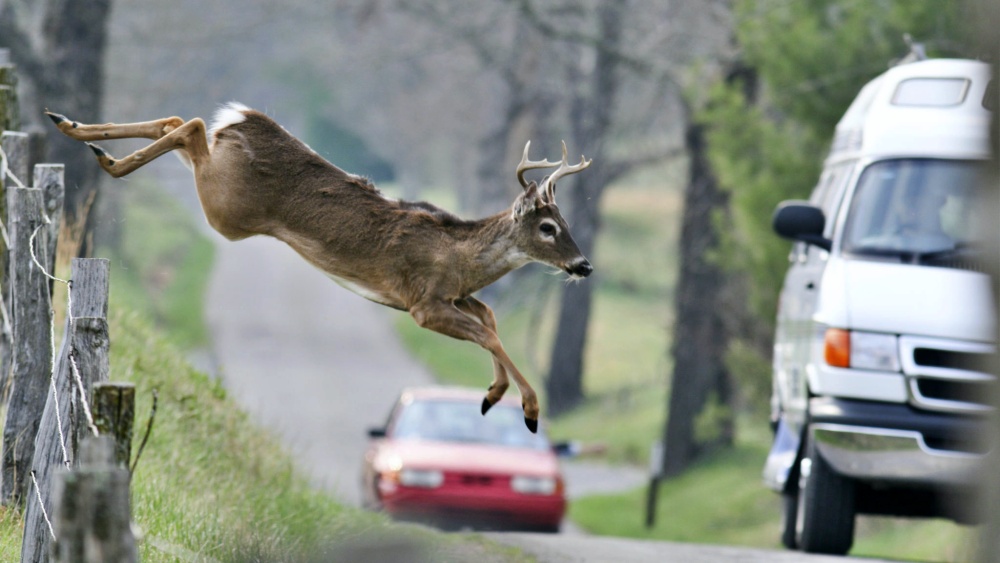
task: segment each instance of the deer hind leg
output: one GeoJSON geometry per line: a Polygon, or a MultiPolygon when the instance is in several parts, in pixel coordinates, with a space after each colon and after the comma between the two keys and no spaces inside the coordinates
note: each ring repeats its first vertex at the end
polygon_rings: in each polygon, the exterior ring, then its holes
{"type": "Polygon", "coordinates": [[[184,124],[184,120],[179,117],[171,117],[151,121],[125,124],[116,124],[112,123],[95,125],[85,124],[73,121],[66,117],[57,113],[45,112],[53,121],[61,132],[75,140],[90,141],[130,138],[146,138],[154,140],[159,139],[184,124]]]}
{"type": "Polygon", "coordinates": [[[178,116],[140,123],[91,125],[74,122],[61,115],[47,112],[61,132],[74,139],[82,141],[104,140],[130,138],[144,138],[153,139],[154,143],[121,159],[116,159],[99,146],[88,142],[87,144],[94,152],[101,167],[112,176],[119,177],[126,175],[167,152],[178,149],[184,150],[191,161],[196,165],[208,158],[209,152],[205,124],[199,117],[185,122],[178,116]]]}
{"type": "MultiPolygon", "coordinates": [[[[489,311],[485,318],[492,318],[492,313],[486,305],[473,298],[468,298],[457,302],[433,301],[420,303],[410,308],[410,313],[419,326],[457,339],[471,341],[490,351],[497,365],[514,380],[521,394],[526,427],[533,432],[537,432],[539,414],[540,410],[537,395],[531,386],[515,366],[505,351],[495,329],[495,320],[492,328],[486,326],[479,316],[473,312],[489,311]]],[[[499,401],[498,387],[490,391],[499,401]]],[[[488,393],[487,400],[492,396],[488,393]]]]}

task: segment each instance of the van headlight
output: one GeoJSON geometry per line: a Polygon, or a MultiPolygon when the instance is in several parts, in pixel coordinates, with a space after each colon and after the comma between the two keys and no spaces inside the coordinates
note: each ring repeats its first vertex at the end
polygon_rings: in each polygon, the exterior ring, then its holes
{"type": "Polygon", "coordinates": [[[515,491],[524,494],[551,495],[556,493],[558,486],[557,478],[550,477],[516,476],[511,479],[511,488],[515,491]]]}
{"type": "Polygon", "coordinates": [[[900,364],[897,336],[889,334],[858,331],[849,331],[841,329],[830,328],[826,330],[824,337],[824,357],[829,365],[836,367],[864,369],[896,372],[900,371],[900,364]]]}
{"type": "Polygon", "coordinates": [[[444,478],[443,472],[436,470],[402,469],[398,475],[398,480],[401,485],[412,487],[431,488],[436,488],[442,486],[444,478]]]}

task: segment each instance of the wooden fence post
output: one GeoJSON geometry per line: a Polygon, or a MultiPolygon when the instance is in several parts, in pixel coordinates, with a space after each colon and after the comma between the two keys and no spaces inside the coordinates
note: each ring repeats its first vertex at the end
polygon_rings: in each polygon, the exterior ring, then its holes
{"type": "MultiPolygon", "coordinates": [[[[11,383],[10,376],[13,340],[13,318],[11,291],[11,281],[9,273],[10,250],[4,241],[0,238],[0,298],[3,302],[3,310],[7,313],[0,321],[2,332],[0,336],[0,399],[5,403],[9,395],[11,383]]],[[[26,183],[29,155],[29,137],[23,133],[5,130],[0,136],[0,145],[7,156],[9,171],[22,181],[26,183]]],[[[4,192],[0,199],[0,218],[8,226],[11,216],[7,194],[16,184],[13,179],[8,176],[0,179],[4,192]]]]}
{"type": "MultiPolygon", "coordinates": [[[[107,323],[107,304],[109,284],[109,262],[104,259],[74,259],[72,263],[72,309],[67,316],[65,336],[56,364],[55,384],[58,400],[49,392],[36,440],[32,468],[37,479],[39,494],[49,515],[55,505],[51,499],[54,475],[64,461],[63,445],[60,441],[60,432],[65,440],[66,455],[75,463],[78,431],[89,432],[81,408],[71,406],[80,404],[73,397],[80,397],[69,356],[73,352],[85,391],[84,397],[89,397],[92,383],[107,381],[109,371],[107,354],[109,343],[107,323]],[[56,411],[64,413],[61,419],[57,417],[56,411]]],[[[35,495],[27,501],[22,548],[22,562],[47,562],[50,551],[51,536],[35,495]]]]}
{"type": "Polygon", "coordinates": [[[95,423],[101,436],[108,436],[113,438],[115,442],[115,460],[118,466],[128,469],[131,456],[131,450],[135,413],[135,385],[130,383],[112,382],[102,382],[94,384],[93,391],[92,409],[95,423]]]}
{"type": "Polygon", "coordinates": [[[0,500],[5,505],[20,504],[24,499],[30,482],[28,477],[35,445],[35,439],[45,404],[52,368],[51,311],[48,279],[35,263],[34,253],[41,261],[48,244],[43,219],[43,200],[41,191],[28,188],[8,188],[7,193],[11,219],[8,225],[11,248],[9,270],[13,306],[9,312],[13,318],[14,337],[12,351],[11,389],[2,441],[2,466],[0,470],[0,500]],[[32,250],[32,238],[36,239],[38,249],[32,250]]]}
{"type": "Polygon", "coordinates": [[[129,492],[130,475],[127,469],[119,467],[114,461],[115,444],[110,437],[102,436],[100,438],[86,437],[81,443],[81,465],[74,471],[59,471],[56,477],[54,527],[58,539],[52,544],[51,559],[54,563],[129,563],[139,560],[130,521],[129,492]]]}
{"type": "Polygon", "coordinates": [[[55,275],[55,267],[56,251],[65,196],[65,164],[38,164],[34,166],[33,187],[41,191],[43,195],[44,209],[49,221],[44,228],[47,232],[48,236],[44,254],[46,258],[42,263],[48,272],[55,275]]]}

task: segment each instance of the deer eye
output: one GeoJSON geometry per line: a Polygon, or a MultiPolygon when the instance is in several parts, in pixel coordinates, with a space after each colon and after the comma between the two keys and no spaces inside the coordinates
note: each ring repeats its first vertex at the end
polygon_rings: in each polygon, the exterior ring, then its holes
{"type": "Polygon", "coordinates": [[[547,223],[542,223],[539,227],[540,232],[546,235],[553,236],[556,232],[556,228],[553,224],[546,222],[547,223]]]}

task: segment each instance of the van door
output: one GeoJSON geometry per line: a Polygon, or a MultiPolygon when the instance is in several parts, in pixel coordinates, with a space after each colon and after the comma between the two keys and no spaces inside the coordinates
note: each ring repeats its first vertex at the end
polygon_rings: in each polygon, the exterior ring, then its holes
{"type": "MultiPolygon", "coordinates": [[[[774,354],[774,417],[781,417],[797,436],[804,422],[808,395],[806,387],[806,366],[810,361],[811,346],[816,337],[813,319],[823,273],[830,253],[818,247],[798,242],[793,245],[789,258],[790,264],[779,299],[774,354]]],[[[838,208],[848,182],[853,174],[855,161],[846,161],[827,166],[810,198],[810,203],[820,208],[826,218],[824,236],[830,238],[834,232],[838,208]]]]}

